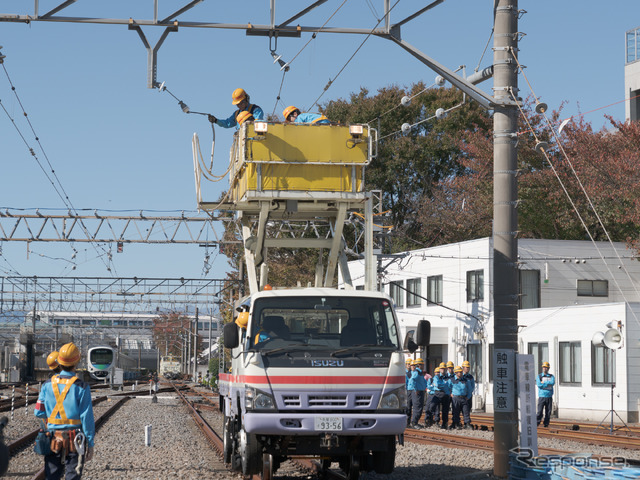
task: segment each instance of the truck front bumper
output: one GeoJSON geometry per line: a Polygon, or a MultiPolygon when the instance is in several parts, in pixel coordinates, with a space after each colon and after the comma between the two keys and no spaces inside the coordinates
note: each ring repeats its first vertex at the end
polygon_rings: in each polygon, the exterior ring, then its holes
{"type": "Polygon", "coordinates": [[[243,419],[245,431],[252,434],[273,435],[319,435],[327,433],[334,433],[341,436],[376,435],[398,435],[404,432],[406,426],[407,418],[405,414],[399,413],[380,414],[368,413],[331,414],[327,413],[292,413],[286,412],[264,413],[247,412],[243,419]],[[315,417],[342,417],[342,429],[337,431],[315,430],[315,417]]]}

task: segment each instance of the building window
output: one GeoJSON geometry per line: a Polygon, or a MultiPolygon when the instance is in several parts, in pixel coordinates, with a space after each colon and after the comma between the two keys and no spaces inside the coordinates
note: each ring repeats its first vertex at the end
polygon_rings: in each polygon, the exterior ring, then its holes
{"type": "Polygon", "coordinates": [[[403,298],[404,296],[403,281],[398,282],[391,282],[388,284],[389,288],[389,293],[390,297],[394,300],[396,307],[399,308],[403,307],[403,298]]]}
{"type": "Polygon", "coordinates": [[[429,276],[427,279],[427,295],[428,305],[442,305],[443,301],[443,275],[438,275],[436,276],[429,276]]]}
{"type": "Polygon", "coordinates": [[[577,296],[584,296],[607,297],[608,295],[608,280],[577,280],[577,296]]]}
{"type": "Polygon", "coordinates": [[[482,368],[482,344],[479,343],[475,344],[467,344],[467,356],[466,360],[470,361],[470,372],[473,376],[477,384],[482,382],[482,377],[483,373],[482,368]]]}
{"type": "Polygon", "coordinates": [[[484,289],[483,287],[484,281],[483,279],[484,275],[484,270],[475,270],[473,271],[468,271],[467,274],[466,288],[467,290],[467,302],[482,301],[484,297],[483,293],[484,289]]]}
{"type": "Polygon", "coordinates": [[[519,275],[520,279],[519,286],[519,308],[521,309],[540,308],[540,270],[519,270],[519,275]]]}
{"type": "Polygon", "coordinates": [[[358,285],[354,288],[357,290],[364,290],[364,285],[358,285]]]}
{"type": "Polygon", "coordinates": [[[640,52],[638,48],[640,45],[640,30],[638,29],[626,31],[626,63],[628,64],[634,62],[640,58],[640,52]]]}
{"type": "Polygon", "coordinates": [[[537,374],[542,373],[542,362],[549,361],[549,353],[548,342],[542,343],[528,343],[528,353],[534,357],[534,363],[537,367],[536,368],[537,374]]]}
{"type": "Polygon", "coordinates": [[[406,294],[407,300],[407,307],[416,306],[420,306],[421,302],[421,279],[419,278],[417,279],[411,279],[407,280],[407,290],[406,294]]]}
{"type": "Polygon", "coordinates": [[[593,385],[610,385],[615,383],[615,351],[603,345],[592,345],[592,353],[591,357],[592,371],[592,381],[593,385]]]}
{"type": "Polygon", "coordinates": [[[574,342],[559,342],[559,370],[560,384],[564,384],[581,385],[581,342],[578,341],[574,342]]]}

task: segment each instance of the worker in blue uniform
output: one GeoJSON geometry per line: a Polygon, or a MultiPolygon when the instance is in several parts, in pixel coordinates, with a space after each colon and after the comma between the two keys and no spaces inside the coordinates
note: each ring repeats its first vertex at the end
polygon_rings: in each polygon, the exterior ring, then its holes
{"type": "Polygon", "coordinates": [[[542,362],[542,372],[536,378],[536,384],[538,388],[537,420],[537,425],[539,425],[542,420],[544,428],[549,426],[550,416],[552,405],[552,399],[554,391],[555,377],[549,373],[550,366],[549,362],[542,362]],[[544,418],[543,415],[543,409],[544,411],[544,418]]]}
{"type": "MultiPolygon", "coordinates": [[[[413,361],[411,358],[407,358],[405,362],[405,384],[407,392],[407,408],[406,412],[407,416],[406,425],[409,426],[411,422],[413,409],[414,408],[413,401],[412,389],[410,389],[409,383],[412,373],[412,365],[413,361]]],[[[413,384],[411,387],[413,388],[413,384]]]]}
{"type": "Polygon", "coordinates": [[[452,401],[452,420],[451,429],[457,429],[461,428],[460,417],[463,407],[466,402],[468,395],[470,384],[464,376],[462,367],[458,366],[454,368],[455,378],[449,382],[451,382],[452,391],[451,395],[452,401]]]}
{"type": "Polygon", "coordinates": [[[432,415],[436,417],[437,408],[441,407],[441,428],[446,430],[448,421],[451,389],[451,384],[448,379],[445,378],[442,373],[445,367],[441,365],[440,372],[434,378],[434,394],[431,409],[432,415]]]}
{"type": "Polygon", "coordinates": [[[226,119],[219,119],[213,115],[207,115],[210,122],[222,127],[225,128],[239,127],[238,116],[243,112],[248,112],[257,120],[264,120],[264,111],[257,105],[250,103],[250,97],[243,88],[237,88],[232,94],[232,104],[236,106],[237,110],[226,119]]]}
{"type": "Polygon", "coordinates": [[[72,342],[60,347],[57,361],[62,371],[53,377],[42,386],[34,412],[36,417],[47,420],[47,429],[51,434],[51,454],[45,456],[45,475],[47,480],[64,478],[68,480],[80,479],[84,462],[92,459],[93,455],[95,428],[90,389],[88,385],[75,376],[75,367],[80,359],[80,351],[72,342]]]}
{"type": "Polygon", "coordinates": [[[289,106],[283,110],[283,116],[286,122],[295,123],[301,123],[318,125],[330,123],[329,119],[324,115],[315,113],[301,112],[297,107],[293,106],[289,106]]]}
{"type": "Polygon", "coordinates": [[[426,394],[425,419],[425,428],[431,427],[434,423],[434,415],[436,418],[435,423],[439,423],[439,415],[436,410],[435,415],[432,409],[432,405],[435,392],[434,379],[440,372],[440,368],[436,367],[434,371],[434,375],[426,381],[426,394]]]}
{"type": "Polygon", "coordinates": [[[465,360],[462,365],[463,377],[466,378],[469,385],[469,389],[467,398],[465,402],[462,407],[462,410],[464,422],[464,429],[472,428],[470,416],[472,405],[472,400],[473,394],[475,390],[475,380],[473,376],[470,372],[471,365],[469,361],[465,360]]]}
{"type": "Polygon", "coordinates": [[[410,426],[412,428],[420,428],[419,421],[423,412],[426,386],[426,382],[423,374],[424,362],[420,357],[412,362],[411,368],[412,368],[411,374],[408,383],[413,398],[412,402],[413,406],[413,411],[410,426]]]}

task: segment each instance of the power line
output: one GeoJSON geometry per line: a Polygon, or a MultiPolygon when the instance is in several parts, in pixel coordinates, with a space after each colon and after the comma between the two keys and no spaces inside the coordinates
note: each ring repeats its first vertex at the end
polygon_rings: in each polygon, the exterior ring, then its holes
{"type": "MultiPolygon", "coordinates": [[[[38,164],[58,195],[66,206],[71,210],[76,211],[60,180],[55,172],[40,140],[31,122],[8,72],[4,63],[3,59],[0,59],[4,72],[26,120],[34,136],[35,140],[38,144],[49,167],[60,189],[59,191],[56,185],[44,168],[33,148],[32,149],[14,120],[2,104],[2,109],[12,122],[29,151],[38,164]]],[[[111,263],[115,271],[111,274],[116,274],[110,251],[106,251],[100,247],[104,254],[99,256],[109,272],[111,272],[111,263]],[[106,255],[109,261],[108,263],[104,261],[103,255],[106,255]]],[[[80,218],[80,224],[88,237],[90,235],[88,230],[80,218]]],[[[95,250],[99,254],[98,250],[99,246],[92,243],[95,250]]]]}
{"type": "MultiPolygon", "coordinates": [[[[331,78],[325,87],[324,87],[323,91],[310,107],[306,110],[311,110],[317,103],[340,75],[363,46],[366,42],[371,36],[375,30],[384,18],[384,17],[380,18],[375,25],[367,35],[352,55],[334,77],[332,80],[331,78]]],[[[386,12],[385,16],[388,16],[391,12],[398,4],[401,0],[397,0],[391,8],[386,12]]]]}

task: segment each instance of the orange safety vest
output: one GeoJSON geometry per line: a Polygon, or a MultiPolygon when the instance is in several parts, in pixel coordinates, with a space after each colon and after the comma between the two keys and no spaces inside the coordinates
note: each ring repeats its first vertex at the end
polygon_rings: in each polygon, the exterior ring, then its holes
{"type": "Polygon", "coordinates": [[[56,399],[56,405],[48,419],[48,423],[58,425],[81,425],[81,419],[68,419],[64,409],[63,403],[72,385],[78,378],[75,376],[67,378],[60,378],[59,375],[55,375],[51,380],[52,389],[56,399]],[[65,386],[62,392],[59,391],[58,384],[66,385],[65,386]],[[59,414],[61,418],[54,418],[59,414]]]}

